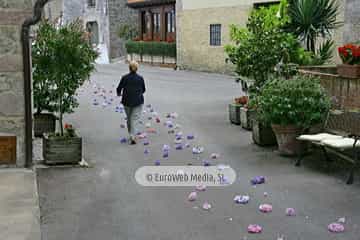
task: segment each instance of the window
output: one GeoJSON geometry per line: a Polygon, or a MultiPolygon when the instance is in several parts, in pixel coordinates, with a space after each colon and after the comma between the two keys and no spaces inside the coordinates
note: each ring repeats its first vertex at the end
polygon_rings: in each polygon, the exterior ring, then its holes
{"type": "Polygon", "coordinates": [[[95,7],[96,5],[96,0],[90,0],[86,1],[88,2],[88,7],[95,7]]]}
{"type": "Polygon", "coordinates": [[[210,27],[210,45],[213,46],[221,46],[221,24],[211,24],[210,27]]]}
{"type": "Polygon", "coordinates": [[[257,9],[261,8],[262,7],[268,7],[279,4],[281,2],[279,1],[273,1],[271,2],[255,3],[254,4],[254,8],[257,9]]]}
{"type": "Polygon", "coordinates": [[[154,33],[160,33],[161,26],[161,22],[160,13],[154,13],[153,15],[153,19],[154,33]]]}
{"type": "Polygon", "coordinates": [[[175,12],[173,9],[171,12],[167,12],[166,14],[167,30],[168,33],[172,33],[175,32],[175,12]]]}

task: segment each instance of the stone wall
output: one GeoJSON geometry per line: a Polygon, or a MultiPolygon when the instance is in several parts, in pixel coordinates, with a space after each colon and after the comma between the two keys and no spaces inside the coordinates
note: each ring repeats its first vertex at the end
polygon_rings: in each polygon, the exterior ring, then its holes
{"type": "Polygon", "coordinates": [[[44,10],[44,17],[51,20],[51,21],[55,21],[57,19],[62,15],[63,9],[63,0],[49,0],[49,2],[45,5],[44,10]]]}
{"type": "Polygon", "coordinates": [[[223,73],[232,72],[233,68],[233,65],[225,62],[226,56],[224,49],[224,45],[229,44],[230,40],[229,32],[230,28],[230,24],[237,24],[241,26],[245,26],[251,6],[234,6],[232,7],[223,7],[199,9],[182,10],[178,6],[177,17],[177,60],[179,68],[184,69],[215,72],[223,73]],[[210,46],[209,29],[211,24],[221,24],[222,46],[210,46]]]}
{"type": "Polygon", "coordinates": [[[360,40],[360,1],[358,0],[346,0],[345,14],[344,35],[344,42],[348,43],[349,42],[359,42],[360,40]]]}
{"type": "Polygon", "coordinates": [[[19,166],[24,166],[25,162],[25,129],[24,90],[23,66],[22,57],[21,32],[21,26],[25,19],[32,15],[32,0],[0,0],[0,136],[7,136],[9,135],[16,136],[17,140],[16,147],[17,147],[16,156],[17,154],[16,164],[19,166]]]}
{"type": "Polygon", "coordinates": [[[112,59],[121,57],[126,55],[126,51],[124,45],[124,40],[119,39],[118,34],[118,30],[121,25],[126,24],[137,26],[138,24],[138,11],[127,7],[127,0],[108,0],[109,10],[109,22],[110,44],[110,58],[112,59]]]}

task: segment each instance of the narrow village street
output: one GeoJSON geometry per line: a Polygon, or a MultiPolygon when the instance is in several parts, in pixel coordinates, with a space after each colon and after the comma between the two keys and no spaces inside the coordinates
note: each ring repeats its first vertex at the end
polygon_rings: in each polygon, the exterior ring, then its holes
{"type": "Polygon", "coordinates": [[[92,166],[88,168],[57,167],[37,169],[41,214],[42,240],[216,240],[231,239],[266,240],[277,239],[282,236],[288,240],[358,240],[360,235],[360,214],[358,205],[360,201],[360,186],[357,180],[354,185],[345,185],[345,171],[324,169],[321,155],[314,163],[314,156],[304,161],[304,167],[294,168],[293,159],[280,157],[273,148],[260,148],[252,143],[251,133],[229,123],[227,107],[234,97],[240,95],[240,88],[232,77],[216,74],[190,72],[146,66],[141,66],[139,72],[145,79],[147,86],[145,102],[152,105],[154,109],[161,117],[161,124],[147,119],[149,113],[144,115],[144,124],[149,123],[157,130],[158,134],[149,134],[149,146],[144,146],[141,140],[135,147],[120,143],[120,139],[127,136],[127,131],[119,126],[125,123],[124,116],[118,109],[120,99],[116,97],[115,90],[121,75],[128,71],[127,65],[118,63],[109,65],[98,65],[97,70],[79,93],[80,107],[72,114],[66,116],[66,122],[74,125],[84,140],[84,158],[92,166]],[[212,165],[225,164],[229,165],[237,172],[237,180],[233,185],[225,187],[208,187],[205,192],[200,192],[195,202],[188,202],[188,195],[195,189],[190,187],[154,188],[140,186],[136,182],[134,176],[137,169],[143,166],[153,166],[157,159],[161,159],[161,165],[203,165],[202,160],[208,159],[211,153],[220,153],[220,159],[210,160],[212,165]],[[201,145],[205,150],[200,160],[193,156],[191,149],[174,150],[174,134],[168,134],[168,129],[163,126],[166,114],[175,112],[179,115],[173,122],[181,125],[181,130],[185,135],[192,134],[196,137],[190,142],[192,146],[201,145]],[[328,232],[327,226],[342,217],[346,218],[346,231],[339,235],[328,232]],[[248,224],[259,224],[264,228],[261,235],[253,235],[247,233],[248,224]],[[250,202],[245,205],[234,204],[235,195],[250,195],[250,202]],[[249,183],[252,178],[261,175],[266,177],[265,184],[253,186],[249,183]],[[266,214],[259,211],[259,204],[271,203],[274,211],[266,214]],[[162,158],[161,149],[165,143],[172,146],[168,160],[162,158]],[[286,216],[285,208],[295,208],[296,216],[286,216]],[[213,206],[209,211],[202,210],[202,204],[207,201],[213,206]],[[104,105],[104,99],[99,96],[104,88],[108,104],[104,105]],[[150,154],[144,154],[145,149],[149,150],[150,154]]]}

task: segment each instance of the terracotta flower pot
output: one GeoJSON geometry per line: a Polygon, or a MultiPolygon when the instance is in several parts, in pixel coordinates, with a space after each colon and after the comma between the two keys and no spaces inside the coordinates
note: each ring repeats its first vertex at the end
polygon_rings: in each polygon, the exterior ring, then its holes
{"type": "Polygon", "coordinates": [[[352,78],[360,78],[360,65],[353,65],[345,64],[341,64],[337,66],[338,73],[341,77],[352,78]]]}
{"type": "Polygon", "coordinates": [[[282,155],[287,156],[295,156],[300,153],[306,151],[306,144],[302,143],[302,142],[297,140],[296,138],[302,134],[303,130],[303,129],[293,125],[284,126],[280,125],[272,124],[272,127],[275,133],[279,149],[279,153],[282,155]]]}

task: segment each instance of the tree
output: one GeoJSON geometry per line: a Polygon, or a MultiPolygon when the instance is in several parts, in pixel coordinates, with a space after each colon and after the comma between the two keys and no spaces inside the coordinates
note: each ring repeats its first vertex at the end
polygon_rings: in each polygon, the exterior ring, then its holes
{"type": "Polygon", "coordinates": [[[228,56],[228,60],[236,66],[236,73],[241,78],[246,77],[254,80],[249,90],[256,93],[269,78],[269,76],[275,73],[275,66],[282,61],[299,63],[299,50],[301,48],[296,38],[290,33],[284,31],[284,26],[288,23],[288,19],[287,15],[279,16],[279,6],[273,6],[268,8],[261,8],[257,10],[253,10],[248,20],[247,27],[243,28],[232,25],[230,34],[233,44],[225,47],[225,50],[228,56]]]}
{"type": "Polygon", "coordinates": [[[87,38],[86,32],[81,21],[77,20],[57,29],[54,24],[44,20],[40,25],[37,31],[34,43],[33,59],[35,59],[35,78],[46,83],[50,90],[51,96],[51,105],[59,112],[60,133],[62,137],[64,135],[63,126],[63,113],[72,113],[74,109],[79,105],[75,97],[77,89],[89,78],[91,73],[95,70],[95,61],[98,54],[90,45],[87,38]],[[37,65],[39,58],[45,64],[37,65]]]}
{"type": "Polygon", "coordinates": [[[316,51],[316,47],[317,39],[320,37],[326,38],[331,36],[333,30],[339,27],[341,23],[337,21],[337,16],[339,12],[339,6],[336,0],[290,0],[289,3],[288,13],[291,20],[288,26],[289,31],[293,33],[303,41],[308,51],[312,51],[315,55],[316,51]]]}

